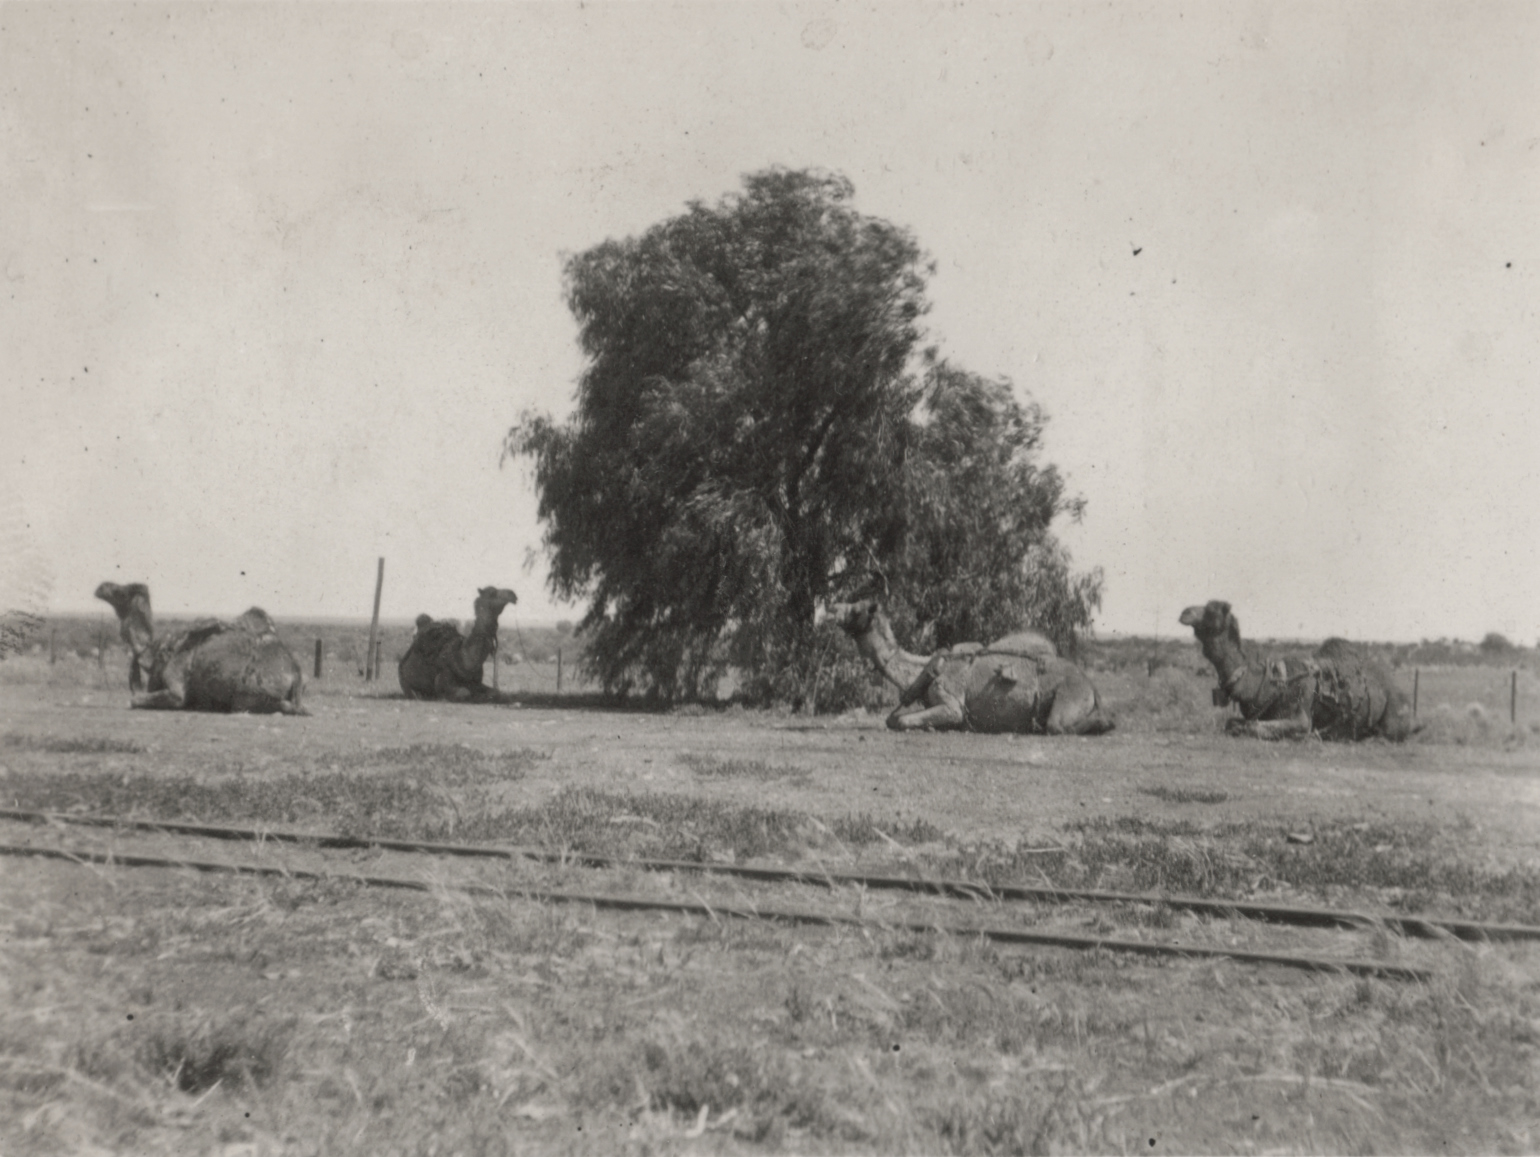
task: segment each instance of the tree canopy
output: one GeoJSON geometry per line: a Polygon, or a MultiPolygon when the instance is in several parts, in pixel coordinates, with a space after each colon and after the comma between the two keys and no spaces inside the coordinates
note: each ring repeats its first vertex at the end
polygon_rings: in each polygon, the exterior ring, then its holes
{"type": "Polygon", "coordinates": [[[1063,653],[1072,654],[1100,605],[1101,573],[1073,574],[1068,553],[1048,530],[1057,515],[1080,519],[1085,500],[1066,496],[1062,477],[1054,466],[1037,463],[1046,417],[1037,403],[1019,401],[1009,381],[988,379],[939,363],[930,368],[912,422],[912,444],[901,474],[903,489],[894,556],[892,616],[900,631],[908,626],[914,648],[923,650],[968,641],[988,641],[1029,624],[1049,635],[1063,653]]]}
{"type": "Polygon", "coordinates": [[[587,362],[568,421],[526,412],[506,436],[505,451],[533,461],[553,593],[589,604],[582,624],[590,671],[612,690],[636,685],[668,697],[695,694],[703,675],[725,658],[791,687],[810,658],[815,607],[849,588],[869,562],[897,581],[895,611],[940,642],[1015,629],[1024,615],[1063,622],[1062,639],[1087,625],[1099,599],[1100,575],[1074,576],[1048,528],[1057,514],[1080,514],[1055,469],[1035,465],[1044,418],[1037,406],[1018,402],[1008,381],[988,381],[951,367],[922,345],[928,260],[908,231],[854,210],[852,185],[840,175],[776,168],[746,176],[743,189],[710,206],[698,202],[638,237],[606,241],[565,261],[565,291],[587,362]]]}

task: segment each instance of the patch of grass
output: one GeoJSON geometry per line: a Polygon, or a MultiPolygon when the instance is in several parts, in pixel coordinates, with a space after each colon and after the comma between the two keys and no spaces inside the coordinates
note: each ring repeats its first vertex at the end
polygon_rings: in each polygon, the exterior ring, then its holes
{"type": "Polygon", "coordinates": [[[0,685],[22,686],[27,685],[59,688],[104,690],[120,689],[127,695],[126,650],[122,653],[125,658],[120,661],[111,657],[103,664],[93,657],[86,657],[71,653],[61,653],[57,662],[50,662],[46,651],[42,654],[23,654],[10,656],[0,663],[0,685]]]}
{"type": "Polygon", "coordinates": [[[943,1153],[963,1155],[1032,1154],[1059,1152],[1067,1145],[1073,1150],[1107,1152],[1128,1150],[1120,1131],[1108,1136],[1106,1115],[1086,1111],[1095,1101],[1073,1073],[1059,1076],[1055,1087],[990,1091],[982,1095],[959,1096],[928,1114],[929,1124],[940,1141],[943,1153]]]}
{"type": "Polygon", "coordinates": [[[274,1145],[275,1124],[316,1152],[603,1152],[1230,1152],[1531,1152],[1540,1095],[1528,1077],[1540,1055],[1540,997],[1524,946],[1428,946],[1438,978],[1420,985],[1096,952],[1010,949],[937,933],[816,929],[733,921],[752,935],[698,934],[712,923],[481,898],[356,889],[283,901],[299,882],[213,879],[179,873],[122,873],[112,885],[65,864],[29,864],[8,920],[26,919],[28,932],[5,939],[7,1000],[0,1008],[0,1147],[7,1153],[221,1151],[274,1145]],[[102,927],[123,943],[155,926],[157,951],[96,953],[102,927]]]}
{"type": "Polygon", "coordinates": [[[663,793],[612,792],[584,787],[569,787],[538,807],[505,813],[487,820],[489,835],[512,842],[569,848],[575,851],[703,861],[797,855],[805,846],[827,840],[826,832],[847,845],[863,846],[888,840],[905,846],[940,841],[944,833],[924,819],[881,821],[864,814],[836,819],[826,827],[802,811],[737,805],[696,797],[663,793]]]}
{"type": "Polygon", "coordinates": [[[1326,896],[1368,888],[1384,890],[1403,910],[1419,911],[1438,898],[1466,914],[1485,919],[1540,921],[1540,870],[1528,865],[1499,870],[1478,866],[1464,857],[1460,841],[1438,825],[1334,822],[1311,825],[1311,842],[1292,843],[1278,826],[1253,822],[1224,824],[1208,828],[1191,823],[1127,818],[1089,820],[1071,827],[1080,837],[1071,854],[1033,859],[1052,882],[1070,885],[1239,896],[1264,888],[1288,887],[1326,896]]]}
{"type": "Polygon", "coordinates": [[[611,855],[622,849],[634,855],[702,861],[729,857],[736,860],[788,853],[802,846],[810,837],[812,826],[806,814],[792,810],[743,806],[676,794],[614,792],[582,787],[569,787],[538,807],[508,812],[489,821],[499,838],[611,855]]]}
{"type": "MultiPolygon", "coordinates": [[[[891,841],[910,845],[940,840],[942,832],[925,820],[879,821],[865,815],[838,819],[827,830],[803,811],[742,805],[679,794],[617,792],[570,786],[536,807],[510,807],[499,787],[524,778],[527,767],[550,756],[527,748],[493,755],[463,746],[417,745],[355,753],[330,761],[317,773],[268,776],[239,773],[209,779],[102,771],[68,772],[12,771],[0,789],[0,799],[17,808],[208,823],[259,824],[329,831],[356,837],[520,843],[606,855],[627,855],[708,862],[792,855],[833,835],[851,846],[891,841]]],[[[710,774],[761,776],[779,772],[751,761],[704,763],[710,774]]]]}
{"type": "Polygon", "coordinates": [[[8,733],[0,737],[0,748],[62,754],[144,754],[148,749],[137,742],[108,738],[63,738],[51,736],[38,737],[15,733],[8,733]]]}
{"type": "Polygon", "coordinates": [[[197,1095],[222,1084],[235,1088],[263,1088],[279,1075],[293,1027],[290,1022],[268,1023],[238,1015],[227,1019],[203,1018],[191,1022],[173,1015],[157,1025],[147,1025],[147,1032],[138,1049],[138,1059],[147,1069],[181,1091],[197,1095]]]}
{"type": "Polygon", "coordinates": [[[823,1086],[804,1075],[784,1052],[755,1047],[746,1041],[715,1033],[652,1032],[607,1051],[576,1088],[576,1103],[596,1110],[644,1101],[645,1109],[687,1122],[703,1112],[714,1117],[733,1114],[735,1136],[762,1143],[784,1138],[787,1128],[851,1140],[861,1140],[860,1130],[852,1130],[833,1109],[823,1086]]]}
{"type": "Polygon", "coordinates": [[[414,744],[409,746],[355,752],[331,764],[332,769],[354,770],[384,768],[412,771],[430,777],[439,784],[452,787],[496,781],[510,782],[523,779],[532,765],[550,758],[549,753],[524,748],[493,754],[462,744],[414,744]]]}
{"type": "Polygon", "coordinates": [[[900,819],[890,821],[878,820],[865,813],[857,815],[846,815],[835,820],[831,826],[832,833],[846,845],[861,846],[887,841],[908,846],[939,842],[945,838],[944,831],[921,816],[907,822],[900,819]]]}
{"type": "Polygon", "coordinates": [[[1229,798],[1228,793],[1215,789],[1174,786],[1160,784],[1151,786],[1141,786],[1137,789],[1142,793],[1169,803],[1183,804],[1188,803],[1217,804],[1225,802],[1229,798]]]}
{"type": "Polygon", "coordinates": [[[19,808],[215,823],[315,826],[362,838],[474,839],[497,814],[493,792],[501,784],[522,779],[530,765],[549,756],[526,748],[492,756],[468,747],[421,745],[352,755],[331,763],[325,772],[274,777],[235,775],[208,781],[190,776],[124,775],[107,771],[52,773],[16,771],[6,778],[0,796],[19,808]]]}
{"type": "MultiPolygon", "coordinates": [[[[1540,923],[1540,869],[1533,865],[1498,867],[1471,861],[1469,835],[1434,823],[1347,822],[1337,819],[1281,825],[1256,821],[1210,824],[1185,819],[1097,818],[1068,825],[1063,850],[1032,849],[997,841],[924,852],[920,857],[927,875],[979,880],[990,885],[1026,884],[1127,891],[1159,891],[1229,898],[1248,898],[1260,892],[1300,891],[1332,903],[1348,902],[1367,891],[1407,914],[1435,910],[1446,915],[1500,922],[1540,923]],[[1291,833],[1308,831],[1308,841],[1290,840],[1291,833]]],[[[1160,798],[1219,803],[1206,794],[1173,792],[1160,798]]]]}
{"type": "Polygon", "coordinates": [[[771,766],[759,760],[721,759],[714,756],[691,753],[683,753],[677,758],[698,776],[705,778],[746,778],[761,782],[788,781],[791,786],[803,786],[811,781],[811,773],[801,768],[771,766]]]}
{"type": "Polygon", "coordinates": [[[1212,678],[1198,675],[1185,667],[1161,666],[1148,675],[1125,672],[1102,676],[1098,683],[1122,729],[1170,734],[1204,734],[1212,731],[1221,712],[1213,707],[1211,699],[1212,678]]]}
{"type": "Polygon", "coordinates": [[[1430,711],[1424,709],[1418,719],[1419,730],[1412,737],[1414,742],[1438,745],[1514,748],[1528,746],[1540,732],[1540,721],[1510,723],[1506,703],[1499,709],[1473,700],[1458,710],[1445,701],[1430,711]]]}

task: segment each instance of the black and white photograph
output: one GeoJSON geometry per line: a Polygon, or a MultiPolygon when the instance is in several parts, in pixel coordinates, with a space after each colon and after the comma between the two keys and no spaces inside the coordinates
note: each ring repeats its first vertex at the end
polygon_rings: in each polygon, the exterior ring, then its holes
{"type": "Polygon", "coordinates": [[[1531,1154],[1540,1151],[1540,5],[1516,0],[1113,0],[1106,2],[575,0],[4,3],[0,12],[0,1157],[453,1157],[459,1155],[1531,1154]]]}

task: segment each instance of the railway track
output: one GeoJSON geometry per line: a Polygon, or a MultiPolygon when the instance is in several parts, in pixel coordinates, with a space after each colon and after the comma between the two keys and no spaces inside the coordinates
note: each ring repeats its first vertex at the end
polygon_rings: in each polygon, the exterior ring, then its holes
{"type": "MultiPolygon", "coordinates": [[[[1303,927],[1386,931],[1409,937],[1487,941],[1540,940],[1540,927],[1372,914],[1334,909],[1215,900],[1189,896],[1030,886],[992,886],[970,881],[617,857],[526,848],[358,838],[343,835],[8,809],[0,809],[0,819],[29,824],[160,833],[178,837],[259,843],[285,843],[320,849],[368,849],[419,855],[474,858],[654,872],[693,873],[765,883],[901,891],[943,898],[998,902],[1027,901],[1046,904],[1155,905],[1193,913],[1303,927]]],[[[124,868],[152,867],[244,876],[351,882],[362,886],[428,892],[445,889],[488,898],[520,897],[541,902],[580,904],[608,910],[671,912],[708,917],[942,933],[1012,945],[1105,950],[1147,956],[1213,958],[1398,980],[1426,980],[1432,973],[1424,968],[1363,959],[1253,950],[1221,946],[923,920],[883,920],[799,908],[608,894],[590,891],[421,881],[402,877],[298,869],[268,865],[25,844],[0,844],[0,855],[34,857],[124,868]]]]}

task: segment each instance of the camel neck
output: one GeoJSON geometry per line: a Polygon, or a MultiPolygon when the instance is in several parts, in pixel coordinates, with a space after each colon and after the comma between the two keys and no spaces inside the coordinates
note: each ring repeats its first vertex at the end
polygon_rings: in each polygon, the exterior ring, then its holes
{"type": "Polygon", "coordinates": [[[472,663],[480,663],[493,650],[499,624],[495,616],[479,613],[463,645],[462,649],[472,663]]]}
{"type": "Polygon", "coordinates": [[[906,689],[921,672],[928,661],[926,657],[916,655],[903,650],[897,643],[888,624],[874,619],[867,631],[856,639],[857,647],[882,676],[901,690],[906,689]]]}
{"type": "Polygon", "coordinates": [[[1257,686],[1247,687],[1247,676],[1255,674],[1260,681],[1261,672],[1253,670],[1238,642],[1229,638],[1205,640],[1201,646],[1205,656],[1215,668],[1221,686],[1233,700],[1242,701],[1256,692],[1257,686]]]}
{"type": "Polygon", "coordinates": [[[128,645],[135,658],[141,657],[152,647],[154,640],[153,616],[148,607],[136,605],[131,606],[123,618],[121,626],[121,636],[128,645]]]}

